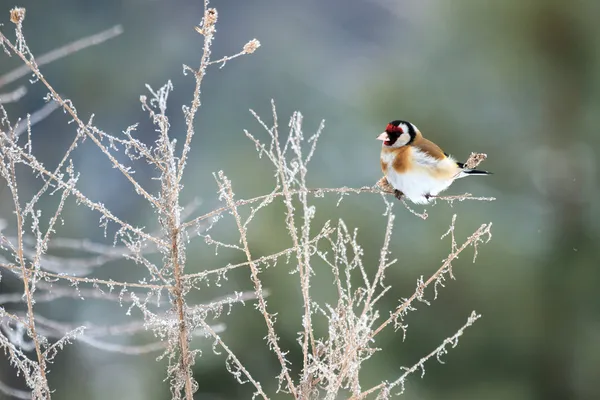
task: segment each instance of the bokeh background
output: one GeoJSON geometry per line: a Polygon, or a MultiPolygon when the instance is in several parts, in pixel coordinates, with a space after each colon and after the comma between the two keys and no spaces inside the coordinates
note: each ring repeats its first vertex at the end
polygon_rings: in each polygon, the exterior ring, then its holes
{"type": "MultiPolygon", "coordinates": [[[[323,118],[327,124],[309,173],[311,187],[370,186],[380,177],[377,135],[390,119],[407,119],[460,160],[476,150],[490,155],[483,167],[496,173],[492,177],[458,181],[448,192],[497,197],[495,202],[440,203],[427,209],[430,217],[423,222],[398,205],[392,249],[399,262],[387,275],[395,289],[384,305],[390,309],[413,291],[417,277],[433,273],[450,250],[449,239],[439,240],[456,212],[458,238],[463,239],[483,222],[493,222],[493,241],[481,248],[475,265],[468,253],[455,262],[456,281],[449,282],[429,308],[422,303],[408,318],[408,337],[387,332],[378,344],[387,350],[371,360],[364,372],[365,386],[399,376],[401,365],[411,365],[459,328],[473,309],[484,315],[440,364],[429,362],[424,379],[414,375],[407,384],[405,399],[600,399],[600,213],[597,163],[600,98],[600,2],[592,0],[362,0],[248,1],[220,0],[212,3],[220,12],[214,58],[236,53],[252,37],[263,43],[257,52],[208,71],[186,183],[184,201],[201,198],[199,213],[219,206],[212,172],[222,170],[231,178],[240,199],[266,193],[273,185],[271,169],[265,160],[259,160],[243,129],[267,138],[247,109],[252,108],[269,121],[270,99],[275,99],[283,122],[297,109],[305,114],[305,132],[313,132],[323,118]]],[[[125,32],[115,39],[44,67],[42,71],[55,88],[74,102],[84,119],[94,112],[96,125],[115,134],[140,120],[140,133],[152,139],[154,132],[138,101],[147,83],[156,88],[171,79],[175,87],[170,110],[173,135],[183,137],[182,105],[191,99],[193,79],[182,75],[182,64],[198,65],[202,40],[193,28],[201,19],[202,3],[188,0],[30,1],[17,3],[27,8],[25,32],[32,50],[38,54],[120,23],[125,32]]],[[[51,367],[50,382],[56,399],[168,399],[164,362],[155,362],[156,354],[140,357],[103,353],[76,343],[65,350],[51,367]]],[[[133,223],[151,227],[156,223],[151,210],[141,206],[133,191],[92,144],[86,142],[75,154],[76,168],[82,173],[81,190],[133,223]]],[[[253,374],[268,387],[274,386],[279,364],[264,344],[264,322],[250,304],[238,307],[220,320],[228,326],[223,337],[253,374]]],[[[373,272],[385,229],[382,200],[374,194],[347,197],[336,209],[336,197],[317,201],[317,227],[327,219],[343,218],[350,227],[358,227],[366,263],[373,272]]],[[[296,340],[301,309],[297,276],[288,273],[293,266],[282,264],[264,274],[283,347],[291,350],[290,359],[299,362],[296,340]]],[[[194,367],[199,399],[250,398],[251,386],[238,386],[224,368],[223,356],[213,355],[210,343],[199,340],[193,344],[204,351],[194,367]]],[[[39,305],[39,313],[67,322],[89,321],[104,324],[129,321],[123,308],[105,301],[68,301],[39,305]]],[[[54,166],[76,131],[63,114],[58,111],[34,130],[34,145],[43,161],[54,166]]],[[[251,244],[257,256],[290,246],[283,223],[282,204],[275,204],[252,227],[251,244]]],[[[94,213],[73,206],[65,216],[64,236],[105,240],[94,213]]],[[[188,272],[244,260],[242,254],[215,251],[200,242],[190,248],[188,272]]],[[[235,290],[251,289],[247,271],[234,274],[220,287],[213,285],[191,296],[198,303],[235,290]]],[[[7,106],[14,119],[43,106],[44,88],[35,83],[21,102],[7,106]]],[[[125,280],[136,278],[135,266],[116,263],[96,276],[125,280]]],[[[0,355],[0,380],[15,387],[25,387],[0,355]]],[[[0,0],[0,19],[7,34],[12,29],[8,17],[14,1],[0,0]]],[[[20,291],[19,283],[4,273],[0,286],[1,293],[20,291]]],[[[315,294],[327,300],[332,283],[325,278],[314,283],[315,294]]],[[[17,59],[0,54],[0,75],[20,65],[17,59]]],[[[0,204],[0,216],[10,221],[11,209],[5,193],[0,204]]],[[[140,168],[137,175],[151,188],[153,171],[140,168]]],[[[219,237],[234,240],[226,221],[219,237]]],[[[1,90],[5,91],[27,82],[23,80],[1,90]]]]}

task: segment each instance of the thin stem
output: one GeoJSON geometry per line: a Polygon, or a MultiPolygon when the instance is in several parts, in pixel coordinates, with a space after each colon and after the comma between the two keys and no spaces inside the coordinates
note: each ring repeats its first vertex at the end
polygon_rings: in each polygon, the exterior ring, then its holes
{"type": "MultiPolygon", "coordinates": [[[[71,282],[76,282],[87,283],[97,285],[105,285],[109,287],[115,286],[124,287],[131,287],[156,290],[160,290],[164,289],[171,290],[173,286],[165,285],[144,284],[133,282],[125,282],[81,277],[71,276],[64,274],[58,274],[39,270],[34,273],[43,277],[67,280],[71,282]]],[[[12,270],[17,270],[22,272],[22,268],[9,264],[0,264],[0,267],[12,270]]],[[[26,268],[26,272],[35,272],[30,269],[26,268]]]]}
{"type": "Polygon", "coordinates": [[[420,369],[424,372],[424,365],[426,361],[436,356],[439,358],[441,354],[446,353],[446,346],[451,344],[454,348],[458,343],[458,339],[463,335],[465,330],[476,322],[481,316],[473,311],[464,325],[453,335],[447,338],[437,347],[432,351],[423,357],[410,368],[405,368],[405,372],[396,380],[390,383],[383,382],[357,395],[351,397],[349,400],[362,400],[375,391],[384,389],[388,391],[394,387],[400,385],[403,387],[404,382],[409,375],[420,369]]]}
{"type": "Polygon", "coordinates": [[[178,229],[173,229],[172,239],[171,258],[174,264],[173,265],[175,281],[175,286],[173,290],[179,322],[179,337],[181,370],[185,375],[185,392],[187,400],[193,400],[193,389],[190,363],[191,363],[189,351],[188,332],[185,316],[185,303],[183,291],[182,267],[179,263],[179,234],[178,229]]]}
{"type": "Polygon", "coordinates": [[[480,241],[482,236],[490,234],[491,224],[483,224],[458,248],[453,252],[449,256],[442,264],[440,268],[426,281],[419,284],[413,294],[400,305],[396,309],[388,318],[369,334],[364,343],[358,343],[347,351],[347,355],[342,363],[343,367],[339,374],[340,378],[345,376],[349,367],[349,361],[351,357],[359,348],[375,338],[382,330],[393,322],[407,310],[415,300],[422,298],[425,289],[432,283],[439,280],[443,274],[450,271],[450,265],[468,246],[473,245],[480,241]]]}
{"type": "Polygon", "coordinates": [[[272,105],[274,121],[274,125],[272,129],[272,135],[275,147],[277,158],[277,169],[282,187],[282,192],[285,198],[284,203],[287,209],[286,222],[295,250],[298,263],[298,268],[304,307],[303,325],[304,331],[302,348],[303,352],[303,380],[306,381],[308,369],[309,338],[312,339],[311,344],[314,350],[314,340],[312,336],[311,303],[309,288],[310,271],[306,262],[303,258],[302,249],[300,245],[294,218],[294,209],[288,181],[285,174],[286,169],[284,156],[279,141],[279,136],[275,104],[272,100],[272,105]]]}
{"type": "Polygon", "coordinates": [[[420,284],[412,295],[399,306],[397,308],[382,324],[374,330],[370,336],[371,340],[387,326],[399,317],[402,313],[406,311],[414,301],[422,296],[425,289],[432,283],[439,280],[439,279],[444,273],[448,272],[451,264],[466,248],[480,240],[482,236],[490,233],[491,224],[483,224],[455,251],[445,260],[441,266],[434,274],[430,276],[428,280],[420,284]]]}
{"type": "MultiPolygon", "coordinates": [[[[106,30],[77,40],[43,54],[37,58],[36,62],[38,67],[52,62],[82,50],[88,47],[100,44],[103,42],[120,35],[123,31],[122,25],[116,25],[106,30]]],[[[4,86],[25,76],[30,72],[29,66],[25,65],[13,70],[1,76],[0,77],[0,87],[4,86]]]]}
{"type": "Polygon", "coordinates": [[[177,180],[178,184],[181,181],[190,149],[191,142],[195,132],[194,125],[196,115],[201,105],[201,87],[207,68],[210,63],[211,47],[214,37],[216,18],[216,10],[208,8],[209,0],[204,0],[204,15],[202,31],[204,32],[204,38],[203,51],[199,68],[194,71],[195,86],[191,105],[186,113],[186,137],[181,156],[178,164],[177,171],[178,175],[177,180]]]}
{"type": "Polygon", "coordinates": [[[124,166],[116,159],[93,133],[91,129],[79,118],[74,108],[61,97],[49,83],[42,74],[38,66],[33,60],[33,55],[30,55],[31,60],[27,58],[25,54],[17,49],[0,31],[0,40],[4,40],[5,44],[22,60],[31,71],[46,87],[50,92],[53,99],[60,104],[67,113],[71,116],[78,126],[81,132],[84,132],[100,149],[109,159],[115,168],[119,170],[134,187],[137,193],[144,197],[157,208],[161,207],[158,200],[151,195],[144,189],[139,184],[132,176],[124,166]]]}
{"type": "MultiPolygon", "coordinates": [[[[256,265],[280,258],[282,256],[291,254],[296,249],[292,247],[281,251],[249,261],[225,266],[220,268],[212,269],[196,273],[185,274],[183,278],[187,280],[201,279],[209,275],[218,274],[223,274],[231,270],[242,267],[249,266],[252,262],[256,265]]],[[[316,244],[320,240],[333,232],[332,228],[326,227],[315,237],[306,243],[306,245],[316,244]]]]}
{"type": "Polygon", "coordinates": [[[220,183],[222,193],[225,195],[227,204],[231,207],[232,213],[236,222],[245,253],[250,267],[252,281],[255,287],[255,290],[258,301],[258,307],[264,318],[267,326],[269,343],[272,347],[277,356],[282,368],[282,373],[287,383],[289,391],[295,399],[298,399],[297,391],[289,373],[284,356],[279,346],[276,333],[274,328],[274,324],[267,310],[266,302],[263,295],[263,290],[261,281],[259,277],[259,270],[251,255],[245,230],[239,214],[234,202],[234,195],[229,181],[228,181],[221,172],[220,177],[223,183],[220,183]]]}
{"type": "Polygon", "coordinates": [[[219,335],[204,321],[202,321],[203,328],[206,330],[225,351],[236,366],[246,377],[254,386],[257,390],[256,394],[260,395],[264,400],[268,399],[267,395],[264,392],[260,383],[253,378],[249,372],[243,365],[237,357],[231,350],[223,341],[219,335]]]}
{"type": "MultiPolygon", "coordinates": [[[[341,195],[348,194],[356,194],[367,193],[391,195],[396,195],[391,191],[385,191],[375,187],[365,186],[360,188],[351,188],[347,187],[333,188],[321,188],[293,189],[288,191],[289,195],[296,195],[304,193],[311,194],[319,197],[326,193],[337,193],[341,195]]],[[[232,209],[230,206],[224,206],[216,209],[208,213],[182,224],[182,228],[187,228],[206,219],[217,216],[232,209]]],[[[473,200],[486,201],[495,201],[494,197],[474,197],[468,193],[462,195],[450,196],[436,196],[436,200],[453,201],[473,200]]],[[[252,204],[262,201],[270,197],[278,197],[285,196],[285,192],[281,191],[249,199],[239,200],[232,205],[236,207],[252,204]]]]}
{"type": "Polygon", "coordinates": [[[23,213],[19,203],[16,182],[15,162],[13,160],[10,165],[12,182],[9,186],[11,191],[15,208],[15,213],[17,220],[17,239],[18,237],[17,255],[21,269],[24,291],[24,295],[26,299],[27,307],[28,322],[27,326],[29,331],[29,335],[33,341],[38,361],[38,368],[42,382],[42,391],[44,391],[48,400],[50,397],[50,391],[46,375],[46,361],[42,351],[35,323],[35,317],[33,309],[33,297],[30,286],[29,271],[26,267],[26,263],[24,253],[24,241],[23,237],[24,227],[23,213]]]}

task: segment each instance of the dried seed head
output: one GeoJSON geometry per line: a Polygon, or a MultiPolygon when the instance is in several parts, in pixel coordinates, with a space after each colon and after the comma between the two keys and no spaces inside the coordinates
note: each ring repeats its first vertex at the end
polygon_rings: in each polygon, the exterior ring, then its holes
{"type": "Polygon", "coordinates": [[[209,8],[206,12],[205,14],[204,23],[203,27],[206,29],[215,25],[217,21],[218,15],[217,10],[214,8],[209,8]]]}
{"type": "Polygon", "coordinates": [[[253,39],[246,44],[245,44],[243,48],[243,52],[247,54],[251,54],[257,50],[260,46],[260,42],[256,39],[253,39]]]}
{"type": "Polygon", "coordinates": [[[25,8],[18,7],[14,7],[10,12],[10,21],[14,23],[15,24],[20,24],[24,21],[26,11],[25,8]]]}
{"type": "Polygon", "coordinates": [[[469,158],[466,162],[465,164],[467,168],[471,168],[471,169],[475,168],[482,162],[487,158],[487,155],[483,153],[472,153],[469,158]]]}
{"type": "Polygon", "coordinates": [[[195,29],[199,34],[207,36],[212,36],[215,31],[215,25],[217,21],[218,15],[216,8],[209,8],[205,13],[204,17],[200,25],[195,27],[195,29]]]}

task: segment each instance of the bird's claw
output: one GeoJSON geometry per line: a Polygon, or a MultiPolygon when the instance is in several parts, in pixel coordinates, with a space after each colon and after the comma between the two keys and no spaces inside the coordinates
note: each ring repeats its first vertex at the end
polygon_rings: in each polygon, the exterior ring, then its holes
{"type": "Polygon", "coordinates": [[[394,195],[396,199],[401,200],[403,195],[404,194],[400,191],[395,189],[394,191],[394,195]]]}

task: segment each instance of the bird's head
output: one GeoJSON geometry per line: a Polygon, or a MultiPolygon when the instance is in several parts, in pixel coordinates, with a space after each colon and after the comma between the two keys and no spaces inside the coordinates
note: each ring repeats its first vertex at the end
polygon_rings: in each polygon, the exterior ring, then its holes
{"type": "Polygon", "coordinates": [[[396,120],[389,123],[386,127],[385,131],[376,138],[383,141],[383,147],[391,147],[395,148],[408,145],[413,142],[417,134],[418,130],[412,123],[400,120],[396,120]]]}

